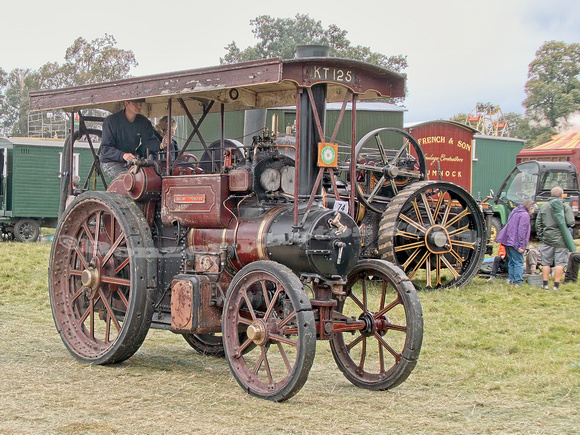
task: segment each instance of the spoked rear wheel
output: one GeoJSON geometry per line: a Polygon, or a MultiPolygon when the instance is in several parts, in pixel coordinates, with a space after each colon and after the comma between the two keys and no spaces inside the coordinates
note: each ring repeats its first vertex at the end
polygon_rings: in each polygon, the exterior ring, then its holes
{"type": "Polygon", "coordinates": [[[480,207],[470,194],[458,185],[443,181],[426,181],[415,183],[408,187],[395,197],[381,218],[379,230],[379,252],[382,258],[395,264],[401,268],[418,288],[437,289],[452,287],[464,287],[477,274],[485,253],[485,222],[480,207]]]}
{"type": "Polygon", "coordinates": [[[226,356],[233,374],[240,386],[251,395],[277,402],[287,400],[299,391],[306,381],[315,356],[316,342],[315,324],[310,302],[297,276],[288,268],[275,262],[267,261],[256,261],[246,266],[239,271],[230,285],[225,305],[222,324],[226,356]]]}
{"type": "Polygon", "coordinates": [[[64,343],[73,356],[82,361],[97,364],[108,364],[123,361],[135,353],[147,335],[152,316],[152,305],[147,289],[147,257],[153,255],[153,244],[149,228],[137,206],[127,198],[114,193],[104,192],[87,192],[74,200],[60,221],[55,234],[50,260],[49,285],[50,300],[54,319],[64,343]]]}
{"type": "Polygon", "coordinates": [[[383,260],[368,259],[359,261],[348,277],[346,289],[347,297],[338,303],[337,310],[343,314],[366,322],[366,328],[353,334],[349,332],[334,333],[330,341],[331,350],[338,367],[349,381],[359,387],[374,390],[385,390],[395,387],[407,379],[417,362],[422,344],[423,326],[422,310],[416,290],[401,269],[383,260]]]}

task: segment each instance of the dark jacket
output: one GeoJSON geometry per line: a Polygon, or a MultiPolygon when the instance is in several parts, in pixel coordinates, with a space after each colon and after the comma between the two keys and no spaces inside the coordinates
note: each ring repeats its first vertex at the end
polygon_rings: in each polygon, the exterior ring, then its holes
{"type": "Polygon", "coordinates": [[[517,250],[521,249],[525,249],[529,241],[531,228],[530,223],[530,216],[527,210],[523,205],[518,205],[511,213],[508,218],[508,221],[505,226],[496,237],[495,241],[507,246],[511,246],[517,250]]]}
{"type": "Polygon", "coordinates": [[[557,198],[552,198],[549,202],[545,203],[540,209],[536,221],[536,232],[539,240],[548,246],[566,248],[567,245],[559,225],[556,219],[554,209],[563,211],[566,226],[571,227],[575,225],[574,215],[571,208],[568,204],[557,198]]]}
{"type": "MultiPolygon", "coordinates": [[[[176,141],[172,137],[171,156],[171,160],[174,161],[177,157],[179,154],[180,150],[176,141]]],[[[160,142],[164,139],[163,138],[160,133],[156,130],[154,130],[154,133],[160,142]]],[[[166,151],[167,150],[160,150],[160,155],[164,158],[166,151]]]]}
{"type": "Polygon", "coordinates": [[[131,153],[141,157],[146,157],[146,150],[156,153],[159,151],[160,141],[155,135],[153,127],[148,119],[142,115],[138,114],[133,122],[129,122],[125,115],[125,109],[106,118],[103,125],[100,154],[101,162],[124,162],[123,157],[123,153],[131,153]]]}

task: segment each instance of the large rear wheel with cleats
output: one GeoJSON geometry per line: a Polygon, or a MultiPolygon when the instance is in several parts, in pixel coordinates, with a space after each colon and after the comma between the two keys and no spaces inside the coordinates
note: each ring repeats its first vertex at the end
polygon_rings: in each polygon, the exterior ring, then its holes
{"type": "Polygon", "coordinates": [[[222,327],[226,357],[234,376],[241,387],[250,394],[261,398],[280,402],[288,399],[300,390],[306,381],[315,356],[316,342],[315,322],[310,303],[299,279],[290,269],[278,263],[270,261],[256,261],[242,268],[235,276],[229,288],[224,307],[222,327]]]}
{"type": "Polygon", "coordinates": [[[338,367],[349,381],[357,386],[373,390],[385,390],[395,387],[407,379],[417,362],[422,344],[423,326],[422,310],[415,288],[402,271],[392,264],[382,260],[369,259],[359,261],[347,279],[345,300],[338,300],[337,310],[344,315],[365,321],[365,328],[355,333],[347,332],[335,332],[330,341],[331,350],[338,367]]]}
{"type": "Polygon", "coordinates": [[[469,283],[477,273],[485,254],[486,233],[483,214],[478,204],[469,193],[459,186],[446,181],[425,181],[412,184],[395,197],[382,216],[379,228],[379,252],[382,258],[399,266],[418,288],[432,289],[436,288],[461,287],[469,283]]]}
{"type": "Polygon", "coordinates": [[[115,193],[105,192],[88,192],[76,198],[67,209],[60,221],[55,234],[50,258],[49,289],[53,317],[65,345],[73,356],[82,361],[97,364],[108,364],[122,361],[135,354],[145,338],[151,322],[153,307],[150,294],[147,290],[148,261],[155,257],[150,230],[141,212],[131,200],[115,193]]]}

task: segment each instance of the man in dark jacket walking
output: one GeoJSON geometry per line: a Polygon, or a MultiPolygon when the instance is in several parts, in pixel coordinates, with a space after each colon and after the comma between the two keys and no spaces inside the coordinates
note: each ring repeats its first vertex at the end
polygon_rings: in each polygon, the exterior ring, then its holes
{"type": "Polygon", "coordinates": [[[560,186],[556,186],[551,191],[551,199],[540,208],[536,221],[536,232],[539,239],[547,246],[542,251],[541,258],[543,281],[542,289],[549,290],[548,286],[550,271],[550,265],[554,263],[554,291],[559,289],[564,267],[567,263],[570,251],[575,251],[575,246],[568,228],[574,226],[575,222],[573,212],[570,206],[562,201],[563,197],[563,190],[560,186]]]}
{"type": "Polygon", "coordinates": [[[506,247],[508,259],[508,270],[510,283],[516,285],[521,285],[523,282],[524,253],[529,241],[531,228],[530,223],[530,216],[536,208],[535,203],[531,200],[526,200],[523,204],[515,208],[509,216],[506,225],[500,232],[494,241],[502,244],[506,247]]]}

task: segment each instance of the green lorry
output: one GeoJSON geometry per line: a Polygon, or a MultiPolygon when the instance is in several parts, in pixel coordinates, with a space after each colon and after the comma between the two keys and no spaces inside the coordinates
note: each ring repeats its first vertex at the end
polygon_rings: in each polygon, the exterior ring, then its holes
{"type": "MultiPolygon", "coordinates": [[[[492,205],[493,215],[491,233],[491,240],[494,240],[496,235],[506,223],[510,212],[527,199],[532,199],[540,207],[550,199],[551,189],[556,186],[564,188],[564,201],[570,205],[574,213],[576,223],[573,232],[574,239],[579,237],[580,223],[580,194],[577,168],[571,162],[527,161],[518,164],[511,172],[501,186],[497,193],[492,192],[494,204],[492,205]]],[[[535,235],[535,225],[536,211],[532,216],[532,239],[535,235]]]]}

